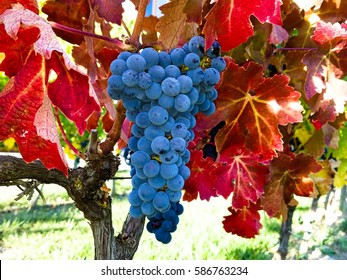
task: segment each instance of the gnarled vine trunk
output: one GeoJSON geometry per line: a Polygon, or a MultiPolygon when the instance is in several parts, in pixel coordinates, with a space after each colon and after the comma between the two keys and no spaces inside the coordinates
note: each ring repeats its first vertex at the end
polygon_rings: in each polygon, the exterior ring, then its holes
{"type": "Polygon", "coordinates": [[[128,213],[121,232],[115,237],[112,222],[112,200],[107,190],[102,188],[106,180],[112,178],[117,171],[120,163],[119,159],[111,154],[104,156],[91,156],[85,167],[81,168],[70,169],[67,177],[60,171],[54,169],[48,170],[38,161],[29,163],[25,163],[22,159],[10,156],[0,156],[0,185],[20,185],[24,187],[24,191],[32,191],[40,183],[48,183],[57,184],[65,188],[70,197],[74,200],[76,207],[83,212],[86,219],[89,220],[94,239],[95,259],[101,260],[110,259],[132,259],[137,250],[144,226],[144,219],[133,219],[128,213]]]}

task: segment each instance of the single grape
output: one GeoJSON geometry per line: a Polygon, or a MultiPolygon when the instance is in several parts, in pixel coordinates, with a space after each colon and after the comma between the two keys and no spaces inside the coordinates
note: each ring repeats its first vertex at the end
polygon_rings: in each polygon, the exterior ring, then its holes
{"type": "Polygon", "coordinates": [[[186,52],[181,48],[174,48],[170,53],[171,60],[173,65],[177,65],[175,66],[180,67],[184,64],[184,59],[186,55],[186,52]]]}
{"type": "Polygon", "coordinates": [[[124,84],[121,76],[116,75],[112,75],[108,80],[108,86],[111,88],[115,91],[119,91],[123,90],[125,85],[124,84]]]}
{"type": "Polygon", "coordinates": [[[138,85],[138,73],[132,70],[128,69],[122,75],[122,80],[125,85],[129,87],[134,87],[138,85]]]}
{"type": "Polygon", "coordinates": [[[141,211],[142,211],[144,215],[149,216],[153,215],[154,214],[156,210],[153,205],[152,201],[148,202],[143,202],[141,205],[141,211]]]}
{"type": "Polygon", "coordinates": [[[168,164],[162,163],[160,167],[160,174],[163,178],[167,180],[172,179],[177,176],[178,172],[178,168],[176,164],[168,164]]]}
{"type": "Polygon", "coordinates": [[[146,64],[146,68],[148,69],[153,66],[158,64],[159,62],[159,57],[158,52],[154,49],[149,47],[142,50],[140,55],[145,59],[146,64]]]}
{"type": "Polygon", "coordinates": [[[151,147],[154,153],[158,155],[164,154],[170,150],[170,143],[168,139],[166,137],[162,136],[157,136],[159,137],[154,138],[152,142],[151,143],[151,147]]]}
{"type": "Polygon", "coordinates": [[[182,190],[182,189],[184,185],[184,181],[183,177],[179,174],[177,176],[172,179],[168,180],[167,183],[168,188],[172,191],[177,191],[175,192],[182,190]]]}
{"type": "Polygon", "coordinates": [[[128,200],[131,205],[134,206],[141,206],[141,205],[143,202],[141,198],[139,197],[138,192],[137,190],[132,190],[129,194],[128,196],[128,200]]]}
{"type": "Polygon", "coordinates": [[[165,132],[159,126],[152,124],[144,130],[144,134],[147,138],[147,139],[151,141],[158,136],[164,136],[165,134],[165,132]]]}
{"type": "Polygon", "coordinates": [[[171,150],[165,153],[161,154],[160,155],[159,157],[161,162],[167,164],[171,164],[176,163],[179,157],[177,153],[171,150]]]}
{"type": "Polygon", "coordinates": [[[143,214],[140,206],[130,206],[130,210],[129,211],[131,216],[135,218],[139,218],[143,217],[143,214]]]}
{"type": "Polygon", "coordinates": [[[116,59],[111,62],[110,67],[111,72],[113,75],[117,75],[122,76],[123,72],[128,69],[125,61],[121,59],[116,59]]]}
{"type": "Polygon", "coordinates": [[[180,70],[177,66],[173,65],[169,65],[164,68],[166,76],[166,77],[177,78],[181,75],[181,71],[180,70]]]}
{"type": "Polygon", "coordinates": [[[150,158],[149,154],[142,151],[135,151],[131,157],[131,164],[139,168],[143,168],[143,167],[150,159],[150,158]]]}
{"type": "Polygon", "coordinates": [[[153,204],[154,208],[158,210],[158,211],[162,213],[170,207],[170,202],[169,198],[165,192],[161,191],[160,191],[156,193],[153,199],[153,204]]]}
{"type": "Polygon", "coordinates": [[[185,66],[189,68],[190,69],[195,69],[199,67],[200,63],[200,57],[195,53],[189,53],[185,56],[184,61],[185,66]]]}
{"type": "Polygon", "coordinates": [[[169,116],[167,110],[159,106],[155,106],[151,108],[148,113],[149,120],[155,125],[162,125],[167,121],[169,116]]]}
{"type": "Polygon", "coordinates": [[[205,41],[203,37],[199,36],[195,36],[191,38],[188,44],[188,45],[190,52],[195,53],[200,57],[203,57],[204,55],[205,41]]]}
{"type": "Polygon", "coordinates": [[[158,176],[160,172],[160,164],[155,160],[151,160],[145,164],[143,168],[143,170],[145,174],[148,178],[152,178],[158,176]]]}
{"type": "Polygon", "coordinates": [[[168,109],[166,110],[173,108],[174,106],[175,97],[166,95],[167,94],[163,94],[158,100],[158,105],[165,109],[168,109]]]}
{"type": "Polygon", "coordinates": [[[183,75],[182,75],[177,78],[181,86],[180,92],[183,93],[188,93],[193,88],[193,84],[192,80],[189,76],[183,75]]]}
{"type": "Polygon", "coordinates": [[[159,99],[162,95],[162,93],[161,84],[154,82],[153,82],[150,87],[145,90],[146,97],[147,96],[150,100],[154,100],[159,99]]]}
{"type": "Polygon", "coordinates": [[[181,89],[181,87],[180,83],[177,79],[169,77],[164,79],[161,85],[162,90],[164,93],[165,94],[169,96],[174,96],[178,95],[181,89]]]}
{"type": "Polygon", "coordinates": [[[204,78],[203,82],[207,85],[209,86],[213,86],[217,84],[220,79],[220,74],[217,69],[211,68],[207,68],[209,69],[205,69],[204,74],[204,78]]]}
{"type": "Polygon", "coordinates": [[[152,84],[152,78],[150,74],[146,72],[142,72],[138,74],[138,85],[143,89],[148,89],[152,84]]]}
{"type": "Polygon", "coordinates": [[[153,81],[159,83],[161,83],[164,79],[166,75],[165,72],[164,68],[158,65],[155,65],[150,68],[149,67],[148,73],[152,78],[153,81]]]}
{"type": "Polygon", "coordinates": [[[143,183],[139,188],[138,190],[138,194],[140,198],[144,201],[149,201],[153,200],[156,195],[157,194],[155,190],[151,185],[147,183],[143,183]]]}
{"type": "Polygon", "coordinates": [[[175,97],[174,104],[174,108],[179,112],[184,112],[188,111],[189,108],[191,104],[190,100],[188,96],[184,94],[179,94],[175,97]]]}
{"type": "Polygon", "coordinates": [[[220,57],[217,57],[212,59],[211,67],[214,68],[220,72],[222,72],[226,67],[226,60],[225,62],[224,58],[220,57]]]}
{"type": "Polygon", "coordinates": [[[130,56],[129,56],[126,62],[127,68],[132,70],[138,73],[142,72],[145,70],[146,66],[146,62],[144,58],[140,55],[138,54],[134,54],[130,56]]]}
{"type": "Polygon", "coordinates": [[[170,55],[166,52],[164,51],[162,51],[158,53],[159,57],[159,62],[158,64],[164,68],[168,66],[169,65],[171,65],[171,59],[170,55]]]}
{"type": "Polygon", "coordinates": [[[187,148],[187,144],[185,140],[183,138],[179,137],[173,137],[170,141],[170,149],[174,151],[178,154],[180,155],[185,152],[186,148],[187,148]]]}
{"type": "Polygon", "coordinates": [[[150,178],[148,178],[148,183],[156,189],[160,189],[164,187],[166,185],[166,181],[165,179],[160,176],[162,175],[158,175],[158,176],[150,178]]]}
{"type": "Polygon", "coordinates": [[[140,112],[136,117],[136,118],[135,122],[137,126],[141,128],[145,128],[149,126],[151,123],[150,118],[149,120],[148,112],[140,112]]]}

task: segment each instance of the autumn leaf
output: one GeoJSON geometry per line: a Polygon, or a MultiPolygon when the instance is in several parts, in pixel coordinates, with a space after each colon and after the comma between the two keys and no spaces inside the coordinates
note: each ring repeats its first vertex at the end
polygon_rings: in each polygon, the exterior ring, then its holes
{"type": "Polygon", "coordinates": [[[303,109],[299,101],[300,93],[295,91],[292,87],[288,86],[289,78],[284,75],[276,75],[270,78],[263,78],[263,67],[253,62],[248,63],[242,67],[230,62],[223,75],[223,80],[218,89],[219,96],[216,102],[217,112],[211,117],[204,118],[200,116],[197,118],[198,122],[197,127],[200,129],[213,127],[221,121],[225,120],[226,124],[220,131],[216,137],[215,141],[218,151],[221,153],[235,143],[245,143],[246,147],[250,152],[261,156],[263,160],[270,159],[276,155],[276,150],[279,151],[283,150],[281,135],[278,126],[301,121],[302,117],[301,113],[303,109]]]}
{"type": "Polygon", "coordinates": [[[280,8],[281,2],[280,0],[262,0],[250,1],[236,0],[232,1],[226,0],[218,0],[206,16],[206,22],[203,29],[203,34],[205,34],[206,42],[206,48],[208,49],[212,44],[214,40],[218,40],[221,45],[223,51],[228,51],[247,41],[248,38],[254,34],[250,18],[251,15],[255,16],[261,23],[267,22],[273,24],[282,25],[280,8]]]}
{"type": "Polygon", "coordinates": [[[39,12],[37,0],[2,0],[1,3],[0,10],[0,14],[2,14],[6,9],[10,9],[12,6],[12,4],[20,3],[24,7],[29,10],[30,10],[36,14],[40,13],[39,12]]]}
{"type": "Polygon", "coordinates": [[[150,15],[152,16],[146,17],[145,17],[143,21],[142,36],[142,40],[143,44],[152,44],[157,42],[158,41],[158,37],[156,29],[156,26],[159,20],[157,17],[150,15]]]}
{"type": "Polygon", "coordinates": [[[183,12],[188,0],[173,0],[162,6],[160,8],[163,14],[163,16],[159,18],[159,21],[156,26],[157,31],[160,33],[159,38],[159,42],[160,40],[166,49],[171,49],[177,46],[182,35],[186,30],[186,25],[187,15],[183,12]]]}
{"type": "Polygon", "coordinates": [[[0,95],[0,102],[1,106],[0,113],[0,141],[13,137],[18,144],[19,150],[24,160],[28,163],[39,158],[47,169],[56,168],[67,174],[67,164],[66,159],[59,142],[59,139],[51,109],[50,102],[45,93],[45,85],[46,73],[44,59],[41,55],[31,51],[25,63],[16,76],[11,79],[3,90],[0,95]]]}
{"type": "Polygon", "coordinates": [[[279,153],[278,157],[273,159],[270,165],[270,179],[264,188],[265,192],[261,202],[262,207],[270,217],[282,215],[286,220],[287,210],[286,204],[287,205],[292,201],[293,195],[309,197],[315,195],[314,181],[308,176],[312,173],[320,171],[322,167],[318,163],[313,156],[301,153],[297,155],[287,152],[287,154],[283,153],[279,153]]]}
{"type": "Polygon", "coordinates": [[[259,232],[262,227],[260,220],[260,216],[259,212],[260,209],[258,204],[253,204],[248,208],[245,207],[240,210],[236,210],[229,206],[228,210],[232,214],[224,217],[223,223],[225,231],[229,233],[236,234],[242,237],[247,238],[254,238],[259,232]]]}
{"type": "MultiPolygon", "coordinates": [[[[191,201],[198,198],[198,195],[201,200],[205,200],[209,201],[211,197],[215,197],[218,196],[219,188],[224,186],[216,186],[215,182],[218,178],[218,174],[215,173],[216,168],[222,164],[215,163],[212,158],[208,157],[204,158],[202,150],[191,150],[191,156],[190,161],[187,165],[191,171],[190,177],[186,180],[184,188],[185,192],[182,200],[191,201]]],[[[229,195],[231,191],[231,187],[229,193],[229,195]]]]}
{"type": "Polygon", "coordinates": [[[272,27],[272,30],[270,34],[269,41],[271,43],[278,45],[288,40],[289,36],[288,32],[282,27],[279,25],[274,24],[272,27]]]}
{"type": "MultiPolygon", "coordinates": [[[[50,0],[45,2],[44,6],[42,8],[42,12],[48,15],[47,21],[53,21],[60,24],[76,29],[81,30],[83,29],[83,19],[88,19],[90,12],[89,4],[87,0],[56,0],[54,1],[50,0]]],[[[75,44],[79,44],[84,41],[84,37],[81,35],[72,33],[57,29],[55,29],[56,34],[60,37],[69,42],[75,44]]]]}
{"type": "Polygon", "coordinates": [[[308,100],[317,94],[324,94],[324,100],[333,100],[336,106],[336,112],[340,113],[344,111],[344,107],[343,105],[347,100],[347,89],[346,82],[339,79],[347,73],[347,35],[346,24],[317,22],[317,26],[311,39],[318,44],[318,48],[307,53],[303,59],[303,63],[308,67],[305,85],[305,90],[308,100]]]}
{"type": "Polygon", "coordinates": [[[123,0],[90,0],[90,3],[92,7],[96,10],[99,16],[110,22],[115,23],[119,25],[121,25],[122,17],[124,10],[121,4],[125,1],[123,0]]]}
{"type": "MultiPolygon", "coordinates": [[[[217,177],[215,184],[217,188],[229,190],[228,196],[233,191],[232,202],[232,207],[235,209],[240,209],[244,207],[249,207],[251,202],[255,203],[261,197],[264,192],[264,187],[268,179],[269,170],[267,165],[261,162],[262,160],[244,147],[239,147],[231,146],[230,148],[222,152],[219,159],[223,164],[217,168],[215,173],[217,177]]],[[[228,197],[224,195],[225,198],[228,197]]]]}
{"type": "Polygon", "coordinates": [[[201,24],[202,22],[202,14],[203,6],[206,1],[207,0],[187,0],[187,1],[183,10],[183,11],[187,16],[187,22],[194,22],[198,24],[201,24]]]}

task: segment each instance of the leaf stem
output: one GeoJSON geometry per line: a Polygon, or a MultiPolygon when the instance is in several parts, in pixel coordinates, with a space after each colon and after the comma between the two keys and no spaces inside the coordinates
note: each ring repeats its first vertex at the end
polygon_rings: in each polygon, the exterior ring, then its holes
{"type": "Polygon", "coordinates": [[[130,41],[133,44],[138,48],[140,45],[139,39],[142,29],[143,21],[145,16],[146,10],[146,8],[149,2],[149,0],[140,0],[139,6],[138,9],[138,13],[134,26],[133,32],[131,36],[130,41]]]}
{"type": "Polygon", "coordinates": [[[312,51],[310,50],[314,51],[318,49],[316,48],[278,48],[274,50],[274,52],[283,51],[312,51]]]}
{"type": "Polygon", "coordinates": [[[75,147],[73,145],[69,140],[67,137],[67,136],[60,120],[58,110],[55,106],[54,111],[54,112],[60,131],[61,131],[62,137],[65,142],[72,151],[79,157],[85,160],[86,158],[86,156],[82,153],[75,147]]]}
{"type": "Polygon", "coordinates": [[[92,33],[69,27],[52,21],[49,21],[49,24],[54,28],[68,32],[85,36],[87,36],[102,40],[110,42],[116,45],[116,46],[119,50],[123,50],[129,47],[120,40],[116,38],[113,39],[105,36],[92,33]]]}

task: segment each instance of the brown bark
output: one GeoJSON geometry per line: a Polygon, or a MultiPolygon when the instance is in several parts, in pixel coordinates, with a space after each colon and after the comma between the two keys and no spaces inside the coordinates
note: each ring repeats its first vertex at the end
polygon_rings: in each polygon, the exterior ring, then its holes
{"type": "Polygon", "coordinates": [[[290,237],[291,236],[292,228],[293,215],[296,208],[296,206],[288,206],[288,213],[286,221],[283,222],[281,227],[280,238],[280,244],[278,249],[277,252],[282,260],[285,260],[288,253],[288,249],[290,237]]]}
{"type": "Polygon", "coordinates": [[[111,154],[107,155],[98,156],[94,154],[92,160],[88,161],[86,167],[80,168],[70,169],[67,177],[61,172],[55,169],[47,170],[41,162],[37,161],[29,163],[25,163],[22,159],[10,156],[0,156],[0,185],[17,185],[21,179],[23,183],[28,184],[27,179],[35,180],[40,183],[55,184],[59,185],[65,188],[70,197],[74,200],[76,207],[84,213],[85,218],[89,220],[94,239],[95,255],[95,259],[132,259],[137,249],[143,231],[144,223],[144,219],[136,219],[132,218],[128,215],[124,223],[122,231],[116,238],[114,235],[114,231],[112,223],[112,200],[108,192],[101,189],[105,181],[113,177],[118,170],[119,160],[111,154]]]}

